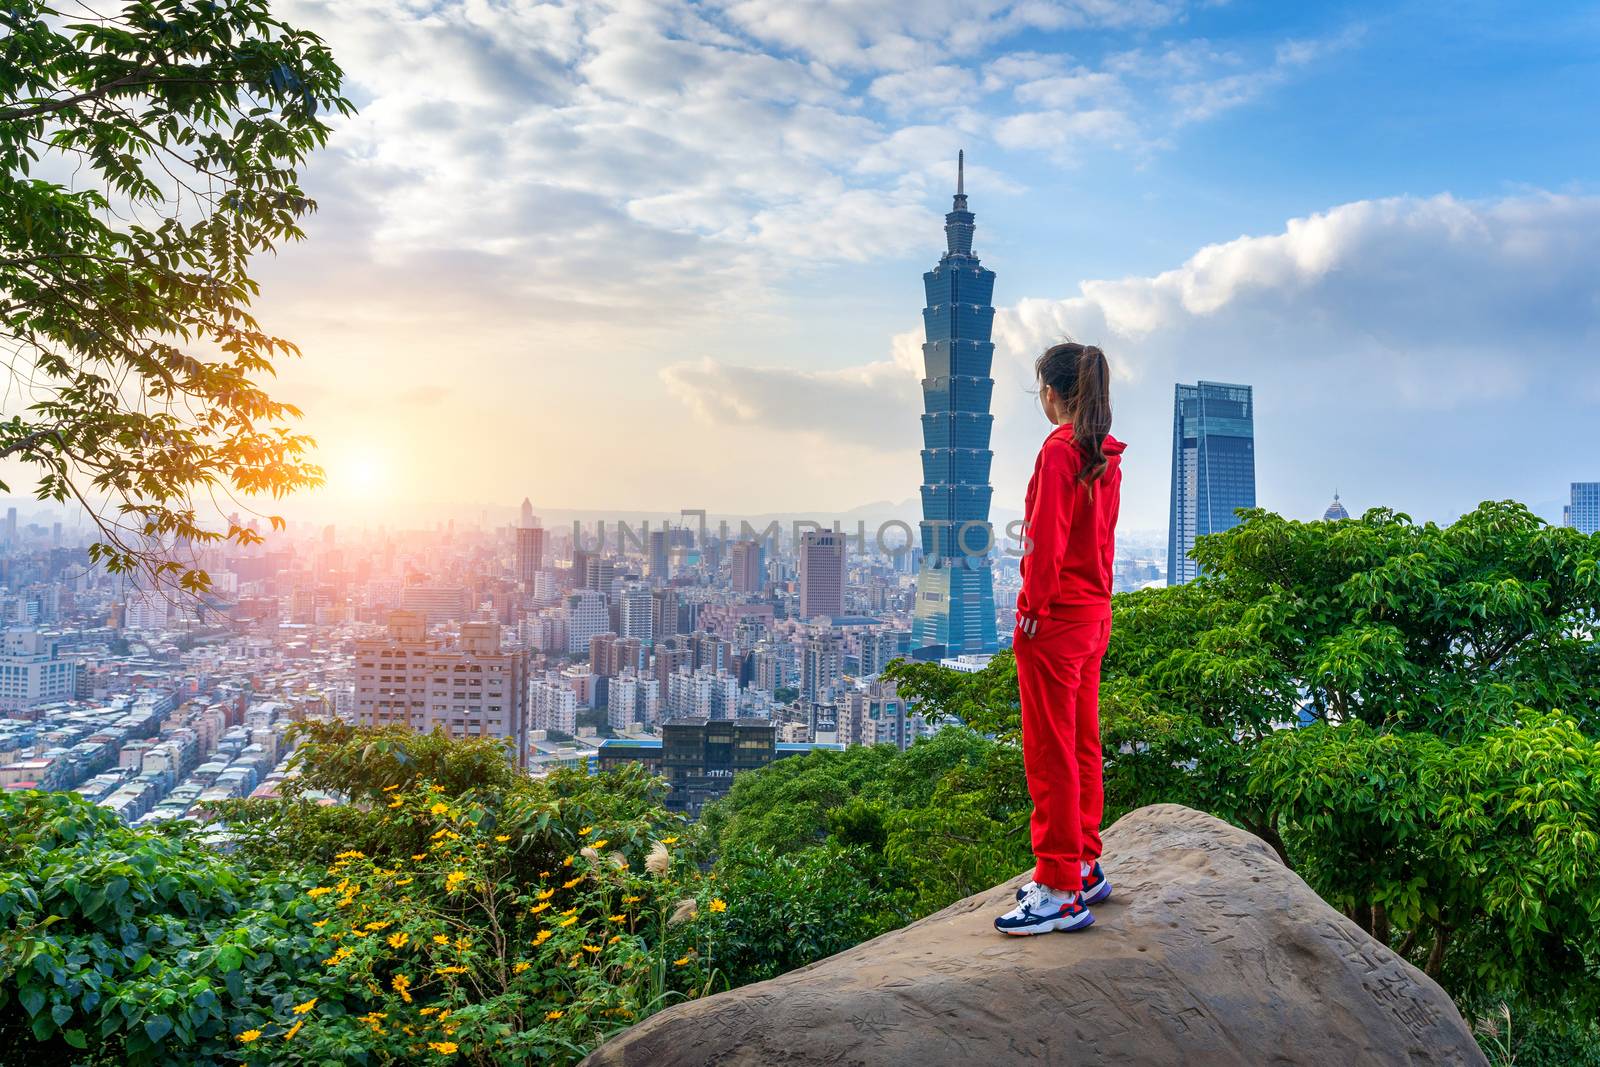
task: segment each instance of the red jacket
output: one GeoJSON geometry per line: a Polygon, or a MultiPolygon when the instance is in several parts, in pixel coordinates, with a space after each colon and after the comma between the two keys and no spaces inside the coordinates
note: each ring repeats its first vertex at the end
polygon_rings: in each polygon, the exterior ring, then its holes
{"type": "Polygon", "coordinates": [[[1050,433],[1040,450],[1026,496],[1025,531],[1032,545],[1021,560],[1022,587],[1017,606],[1020,624],[1031,633],[1040,618],[1096,620],[1110,617],[1115,528],[1120,506],[1120,458],[1126,446],[1108,435],[1103,443],[1108,466],[1092,487],[1077,481],[1083,458],[1073,440],[1071,424],[1060,425],[1050,433]]]}

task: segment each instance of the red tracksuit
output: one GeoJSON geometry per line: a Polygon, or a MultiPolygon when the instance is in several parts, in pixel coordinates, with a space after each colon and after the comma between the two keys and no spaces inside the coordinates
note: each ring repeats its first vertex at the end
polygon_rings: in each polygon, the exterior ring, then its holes
{"type": "Polygon", "coordinates": [[[1018,628],[1013,642],[1019,679],[1025,771],[1034,807],[1031,823],[1035,881],[1064,892],[1082,889],[1079,861],[1093,863],[1101,853],[1100,825],[1103,813],[1102,761],[1098,717],[1099,670],[1110,633],[1114,534],[1119,508],[1123,444],[1108,436],[1103,447],[1109,464],[1092,488],[1077,481],[1083,461],[1067,424],[1054,429],[1043,444],[1027,489],[1025,522],[1032,549],[1021,559],[1022,589],[1018,599],[1018,628]]]}

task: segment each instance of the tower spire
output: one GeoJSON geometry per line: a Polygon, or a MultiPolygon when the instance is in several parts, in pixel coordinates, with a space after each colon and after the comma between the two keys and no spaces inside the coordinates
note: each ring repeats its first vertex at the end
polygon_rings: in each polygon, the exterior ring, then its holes
{"type": "Polygon", "coordinates": [[[958,182],[956,196],[964,196],[964,150],[958,150],[958,182]]]}

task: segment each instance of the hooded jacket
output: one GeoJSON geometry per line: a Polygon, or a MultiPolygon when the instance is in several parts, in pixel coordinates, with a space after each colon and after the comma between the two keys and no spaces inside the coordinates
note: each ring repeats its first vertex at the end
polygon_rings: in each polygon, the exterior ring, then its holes
{"type": "Polygon", "coordinates": [[[1120,508],[1120,460],[1126,445],[1108,435],[1104,441],[1107,468],[1091,486],[1077,481],[1084,461],[1073,439],[1072,424],[1061,424],[1050,433],[1041,448],[1027,489],[1024,532],[1030,542],[1021,561],[1022,586],[1017,605],[1020,626],[1027,634],[1035,633],[1039,619],[1099,621],[1110,617],[1115,528],[1120,508]]]}

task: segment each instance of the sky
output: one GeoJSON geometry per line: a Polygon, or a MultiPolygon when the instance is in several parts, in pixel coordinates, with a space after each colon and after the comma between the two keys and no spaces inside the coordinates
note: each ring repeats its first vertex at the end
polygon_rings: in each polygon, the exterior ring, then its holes
{"type": "Polygon", "coordinates": [[[1380,505],[1445,522],[1484,499],[1517,498],[1556,518],[1569,481],[1600,479],[1600,5],[1588,4],[1186,2],[1182,0],[584,0],[278,0],[278,11],[330,41],[357,107],[302,175],[319,206],[305,241],[259,263],[262,320],[305,352],[280,370],[276,394],[303,407],[330,483],[285,513],[358,524],[511,513],[525,495],[541,510],[839,514],[873,501],[910,501],[918,485],[921,274],[941,255],[958,149],[965,149],[978,255],[996,273],[995,506],[1015,512],[1046,426],[1032,395],[1031,360],[1064,337],[1102,345],[1114,365],[1114,432],[1126,441],[1123,527],[1158,531],[1166,525],[1173,383],[1207,378],[1255,386],[1259,503],[1293,517],[1317,518],[1337,489],[1353,512],[1380,505]]]}

